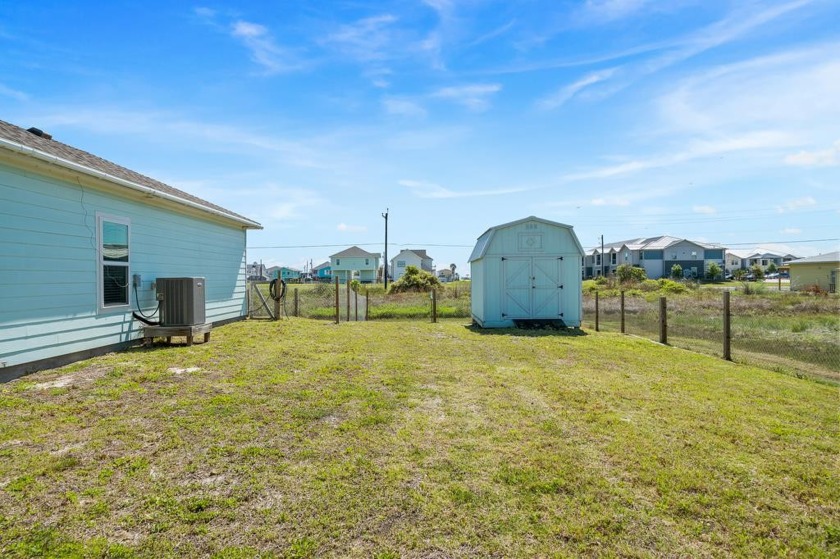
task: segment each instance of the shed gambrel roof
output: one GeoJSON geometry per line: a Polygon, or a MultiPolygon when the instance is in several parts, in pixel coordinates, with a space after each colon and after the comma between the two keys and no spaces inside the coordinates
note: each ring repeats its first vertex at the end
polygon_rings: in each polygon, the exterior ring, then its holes
{"type": "Polygon", "coordinates": [[[234,221],[248,229],[263,229],[260,224],[243,216],[166,184],[69,145],[53,139],[48,135],[40,136],[28,130],[0,120],[0,148],[62,167],[69,170],[88,174],[107,181],[115,186],[153,193],[174,202],[234,221]]]}
{"type": "Polygon", "coordinates": [[[530,221],[534,221],[555,227],[568,229],[571,233],[571,236],[574,241],[580,255],[583,256],[585,253],[571,225],[556,222],[533,216],[530,216],[525,218],[492,227],[486,230],[478,239],[468,261],[472,262],[483,257],[494,235],[497,231],[525,223],[530,221]]]}
{"type": "Polygon", "coordinates": [[[366,258],[379,258],[379,253],[370,253],[362,249],[357,246],[353,246],[338,253],[331,255],[330,258],[359,258],[357,257],[366,258]]]}

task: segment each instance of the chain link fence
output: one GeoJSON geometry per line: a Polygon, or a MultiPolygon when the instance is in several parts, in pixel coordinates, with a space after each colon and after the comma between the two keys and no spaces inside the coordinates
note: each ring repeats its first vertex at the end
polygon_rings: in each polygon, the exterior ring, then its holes
{"type": "Polygon", "coordinates": [[[584,294],[584,326],[593,329],[637,335],[676,346],[795,375],[839,382],[840,378],[840,301],[836,296],[816,296],[791,292],[781,293],[745,294],[741,292],[729,292],[729,330],[726,330],[725,293],[713,290],[698,290],[685,294],[665,296],[615,292],[606,296],[589,293],[584,294]]]}
{"type": "Polygon", "coordinates": [[[388,319],[421,319],[430,320],[434,316],[438,318],[468,318],[470,314],[470,282],[443,285],[433,293],[385,293],[383,284],[361,285],[351,285],[330,283],[300,284],[288,284],[284,298],[276,304],[269,295],[269,282],[249,282],[249,317],[257,319],[275,319],[274,306],[279,306],[279,318],[290,316],[335,321],[337,310],[339,322],[388,319]]]}

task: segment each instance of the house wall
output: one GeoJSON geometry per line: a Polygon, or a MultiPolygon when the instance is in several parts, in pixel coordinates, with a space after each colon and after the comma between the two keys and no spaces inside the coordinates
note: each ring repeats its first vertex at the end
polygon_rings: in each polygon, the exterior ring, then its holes
{"type": "Polygon", "coordinates": [[[423,269],[422,264],[422,259],[413,252],[408,252],[402,253],[402,252],[396,256],[398,257],[393,258],[390,272],[391,276],[394,281],[398,280],[405,272],[406,266],[414,266],[419,269],[423,269]],[[405,266],[401,267],[397,265],[401,261],[405,261],[405,266]]]}
{"type": "Polygon", "coordinates": [[[569,326],[580,326],[582,305],[581,258],[584,254],[580,250],[571,230],[540,222],[527,221],[513,226],[495,230],[483,257],[471,262],[472,298],[472,317],[484,327],[508,327],[513,325],[512,321],[501,316],[504,293],[503,257],[563,257],[559,281],[564,286],[559,299],[564,322],[569,326]],[[528,238],[539,238],[534,244],[528,245],[528,238]]]}
{"type": "Polygon", "coordinates": [[[790,265],[790,289],[793,291],[800,291],[812,286],[817,285],[821,290],[829,291],[833,282],[836,291],[836,282],[838,277],[840,277],[840,266],[836,263],[825,262],[823,263],[807,263],[790,265]]]}
{"type": "Polygon", "coordinates": [[[341,283],[345,283],[349,277],[352,280],[351,274],[354,270],[359,272],[358,278],[361,283],[374,283],[376,280],[376,274],[379,264],[379,258],[372,256],[367,258],[363,257],[351,257],[331,258],[331,272],[333,277],[338,277],[341,283]]]}
{"type": "Polygon", "coordinates": [[[141,274],[142,282],[137,292],[142,309],[149,315],[157,306],[153,284],[156,277],[206,277],[206,316],[208,321],[217,322],[245,317],[245,257],[246,235],[244,230],[214,220],[186,216],[167,209],[157,208],[102,190],[53,178],[0,163],[0,323],[0,361],[9,367],[129,342],[140,337],[141,325],[130,314],[136,307],[134,290],[130,290],[131,309],[98,311],[98,261],[97,214],[130,219],[130,274],[141,274]]]}

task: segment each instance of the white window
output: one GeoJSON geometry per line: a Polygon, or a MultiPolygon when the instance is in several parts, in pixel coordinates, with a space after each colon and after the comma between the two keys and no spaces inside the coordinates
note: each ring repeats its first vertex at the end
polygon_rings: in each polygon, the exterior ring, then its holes
{"type": "Polygon", "coordinates": [[[128,307],[130,303],[130,222],[127,218],[116,217],[97,214],[98,252],[98,309],[103,310],[128,307]]]}
{"type": "Polygon", "coordinates": [[[406,266],[406,262],[403,260],[398,260],[397,263],[397,267],[399,268],[403,268],[406,266]]]}
{"type": "Polygon", "coordinates": [[[337,266],[340,265],[340,259],[336,259],[336,264],[337,266]]]}
{"type": "Polygon", "coordinates": [[[366,258],[365,261],[365,265],[368,266],[369,264],[369,259],[366,258]]]}
{"type": "Polygon", "coordinates": [[[617,263],[617,253],[611,253],[610,257],[610,261],[613,265],[617,263]]]}

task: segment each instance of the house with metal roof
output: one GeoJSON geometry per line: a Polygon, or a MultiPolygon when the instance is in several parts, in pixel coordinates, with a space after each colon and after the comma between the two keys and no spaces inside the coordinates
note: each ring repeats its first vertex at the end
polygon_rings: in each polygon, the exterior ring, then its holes
{"type": "Polygon", "coordinates": [[[837,280],[840,275],[840,250],[828,253],[794,260],[787,263],[790,271],[790,291],[800,291],[816,287],[823,291],[837,293],[837,280]]]}
{"type": "Polygon", "coordinates": [[[141,338],[143,326],[134,313],[154,317],[158,305],[155,280],[167,278],[203,278],[206,323],[218,324],[246,317],[246,231],[261,228],[259,223],[173,187],[59,141],[37,128],[24,129],[0,120],[0,291],[0,381],[131,345],[141,338]]]}
{"type": "Polygon", "coordinates": [[[741,269],[748,270],[757,265],[766,271],[771,264],[775,265],[777,268],[800,257],[787,253],[782,253],[758,247],[753,249],[745,250],[727,250],[725,261],[725,269],[727,273],[732,273],[736,270],[741,269]]]}
{"type": "Polygon", "coordinates": [[[354,246],[330,256],[330,265],[332,277],[338,277],[341,284],[355,279],[363,283],[375,283],[377,280],[377,274],[379,267],[381,255],[378,253],[370,253],[356,246],[354,246]]]}
{"type": "Polygon", "coordinates": [[[414,266],[421,270],[433,273],[434,262],[432,258],[427,254],[425,249],[402,249],[390,262],[390,271],[389,276],[395,281],[399,280],[408,266],[414,266]]]}
{"type": "Polygon", "coordinates": [[[640,238],[608,243],[589,250],[583,262],[583,276],[587,278],[614,274],[618,267],[626,264],[643,268],[648,278],[654,279],[670,277],[672,267],[677,264],[682,268],[684,277],[703,278],[711,263],[715,263],[723,270],[726,249],[721,246],[668,236],[640,238]]]}

